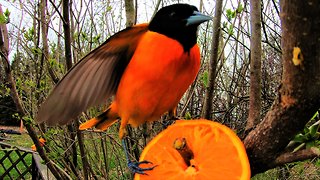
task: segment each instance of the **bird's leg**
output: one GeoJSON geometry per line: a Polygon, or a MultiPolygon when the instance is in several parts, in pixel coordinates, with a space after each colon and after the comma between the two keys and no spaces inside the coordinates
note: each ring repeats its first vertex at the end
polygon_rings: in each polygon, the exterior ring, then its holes
{"type": "Polygon", "coordinates": [[[144,172],[147,171],[149,171],[155,169],[153,168],[157,166],[153,166],[148,168],[142,168],[138,166],[141,164],[152,164],[152,162],[147,161],[135,162],[130,160],[129,153],[124,139],[122,139],[122,144],[124,149],[127,162],[127,164],[130,170],[134,173],[143,174],[147,175],[148,174],[144,172]]]}
{"type": "Polygon", "coordinates": [[[179,119],[177,116],[177,109],[176,107],[168,111],[168,115],[166,119],[164,119],[166,120],[162,122],[163,129],[165,129],[170,125],[174,123],[175,121],[179,119]]]}

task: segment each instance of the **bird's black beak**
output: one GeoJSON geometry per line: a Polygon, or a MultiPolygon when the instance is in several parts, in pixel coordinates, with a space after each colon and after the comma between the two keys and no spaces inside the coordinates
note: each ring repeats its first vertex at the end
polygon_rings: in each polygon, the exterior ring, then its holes
{"type": "Polygon", "coordinates": [[[186,19],[187,23],[186,22],[186,26],[194,25],[198,25],[204,22],[212,19],[212,17],[205,15],[197,11],[194,11],[193,14],[194,15],[192,15],[186,19]]]}

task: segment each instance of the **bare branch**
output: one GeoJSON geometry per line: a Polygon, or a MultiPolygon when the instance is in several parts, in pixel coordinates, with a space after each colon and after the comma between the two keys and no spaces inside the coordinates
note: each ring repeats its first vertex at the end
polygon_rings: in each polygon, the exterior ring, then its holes
{"type": "Polygon", "coordinates": [[[316,157],[320,157],[320,151],[319,149],[315,147],[311,147],[310,149],[305,149],[295,152],[290,152],[284,153],[278,156],[272,164],[274,165],[274,167],[286,164],[287,163],[295,162],[297,161],[301,161],[314,158],[316,157]]]}

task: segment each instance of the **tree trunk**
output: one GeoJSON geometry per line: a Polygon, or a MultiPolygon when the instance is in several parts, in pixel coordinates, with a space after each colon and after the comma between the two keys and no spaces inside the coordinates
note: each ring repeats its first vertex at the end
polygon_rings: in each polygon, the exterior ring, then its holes
{"type": "Polygon", "coordinates": [[[132,0],[125,0],[125,4],[126,18],[126,27],[129,27],[135,24],[135,12],[134,1],[132,0]]]}
{"type": "Polygon", "coordinates": [[[320,2],[316,0],[303,1],[299,0],[282,0],[280,3],[281,8],[282,36],[282,51],[283,69],[282,82],[278,97],[262,122],[252,131],[248,135],[244,141],[250,160],[253,175],[271,168],[278,165],[276,160],[282,152],[294,135],[303,129],[305,125],[320,107],[320,96],[319,92],[320,86],[320,45],[319,41],[320,37],[320,2]]]}
{"type": "Polygon", "coordinates": [[[58,83],[59,79],[56,75],[51,66],[50,67],[49,58],[49,51],[47,33],[48,35],[48,24],[46,16],[47,8],[47,0],[41,0],[41,4],[40,8],[41,14],[41,32],[43,48],[43,52],[42,55],[45,60],[47,63],[48,71],[50,75],[50,76],[54,83],[58,83]]]}
{"type": "Polygon", "coordinates": [[[251,27],[250,50],[251,54],[250,61],[250,88],[249,111],[249,116],[247,121],[246,130],[250,130],[260,122],[261,100],[261,0],[250,0],[251,27]]]}
{"type": "Polygon", "coordinates": [[[68,70],[71,69],[72,65],[71,47],[71,42],[70,25],[69,14],[70,10],[69,5],[69,0],[63,0],[62,6],[63,8],[63,24],[65,40],[65,55],[67,68],[68,70]]]}
{"type": "Polygon", "coordinates": [[[212,119],[211,110],[212,112],[212,103],[214,95],[214,89],[216,78],[217,67],[219,59],[218,59],[219,39],[221,30],[220,26],[221,22],[222,6],[222,0],[217,0],[216,3],[215,15],[213,21],[213,28],[214,26],[212,37],[213,37],[211,45],[211,53],[209,67],[209,79],[208,86],[206,89],[206,91],[204,103],[202,113],[202,117],[208,119],[212,119]]]}

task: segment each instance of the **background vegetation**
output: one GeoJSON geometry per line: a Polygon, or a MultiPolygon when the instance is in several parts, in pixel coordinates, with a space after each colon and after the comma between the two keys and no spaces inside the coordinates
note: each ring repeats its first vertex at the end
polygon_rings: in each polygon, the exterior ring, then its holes
{"type": "MultiPolygon", "coordinates": [[[[126,167],[126,163],[118,137],[117,125],[104,132],[96,132],[92,130],[81,132],[77,130],[80,123],[96,115],[107,107],[110,100],[100,107],[93,108],[86,112],[73,123],[67,126],[53,127],[36,124],[34,119],[39,107],[54,85],[67,71],[69,65],[75,63],[113,34],[126,27],[136,23],[148,22],[156,11],[162,7],[177,2],[191,3],[197,6],[202,13],[217,17],[219,2],[221,9],[221,20],[207,23],[201,26],[199,30],[198,42],[201,48],[202,65],[197,79],[184,96],[178,106],[178,116],[187,119],[205,117],[227,125],[238,133],[244,139],[251,161],[255,168],[253,174],[277,167],[252,179],[302,179],[306,177],[316,179],[320,177],[319,142],[319,90],[319,73],[315,73],[310,66],[320,67],[319,46],[313,46],[315,58],[310,60],[313,64],[303,64],[293,71],[300,71],[293,76],[299,76],[306,79],[295,78],[291,83],[300,84],[305,89],[312,89],[301,96],[306,102],[298,101],[302,107],[289,104],[287,108],[301,114],[302,118],[294,113],[289,113],[287,119],[292,119],[291,124],[296,125],[294,130],[282,117],[274,115],[276,122],[283,122],[283,127],[279,128],[276,123],[270,123],[269,129],[276,129],[285,139],[278,139],[279,134],[272,132],[263,139],[261,133],[273,110],[281,114],[282,109],[276,109],[277,101],[282,102],[284,96],[297,91],[286,85],[286,72],[291,77],[293,73],[287,67],[292,58],[292,54],[286,57],[285,55],[292,52],[293,44],[308,52],[312,48],[304,48],[302,40],[297,37],[290,45],[290,51],[285,45],[288,37],[281,37],[292,32],[283,33],[280,20],[280,4],[278,0],[262,0],[255,9],[259,9],[256,23],[261,24],[257,30],[261,32],[259,42],[262,51],[256,55],[255,46],[251,46],[250,38],[255,33],[252,22],[254,11],[253,4],[248,1],[233,0],[217,1],[205,1],[153,0],[149,1],[111,0],[83,0],[75,1],[51,0],[19,1],[5,1],[2,5],[3,13],[0,17],[2,31],[6,25],[9,44],[7,57],[4,49],[6,41],[2,41],[1,55],[3,59],[8,58],[10,67],[4,61],[0,61],[0,119],[22,119],[36,146],[38,137],[44,137],[47,141],[43,151],[38,145],[40,155],[54,161],[52,168],[56,170],[60,177],[65,177],[64,170],[72,178],[88,179],[104,177],[108,179],[127,179],[133,177],[126,167]],[[8,74],[11,72],[16,89],[16,95],[20,98],[21,106],[16,109],[17,101],[14,95],[8,74]],[[293,152],[303,152],[300,159],[290,158],[276,159],[293,152]],[[260,63],[257,67],[250,64],[257,59],[251,57],[261,57],[260,63]],[[258,98],[252,98],[251,89],[258,89],[258,98]],[[255,159],[256,152],[266,156],[265,160],[255,159]],[[258,83],[250,88],[253,77],[258,77],[258,83]],[[258,106],[250,107],[250,102],[259,99],[258,106]],[[255,110],[259,112],[249,118],[249,112],[255,110]],[[261,74],[256,76],[252,70],[256,69],[261,74]],[[72,54],[66,53],[69,47],[72,54]],[[304,79],[310,80],[306,85],[304,79]],[[66,38],[69,33],[70,39],[66,38]]],[[[130,135],[129,141],[132,158],[138,159],[142,149],[151,138],[163,129],[163,121],[168,118],[164,115],[160,121],[134,129],[129,129],[130,135]]],[[[319,35],[320,30],[315,34],[306,34],[316,40],[319,35]]],[[[299,8],[299,3],[291,3],[296,6],[295,13],[300,13],[299,8]]],[[[307,52],[303,59],[308,59],[312,54],[307,52]]],[[[320,12],[310,8],[310,14],[320,12]]],[[[319,8],[319,2],[313,2],[319,8]]],[[[287,1],[282,1],[284,8],[287,1]]],[[[318,30],[310,28],[312,32],[318,30]]],[[[315,44],[309,39],[311,45],[315,44]]]]}

